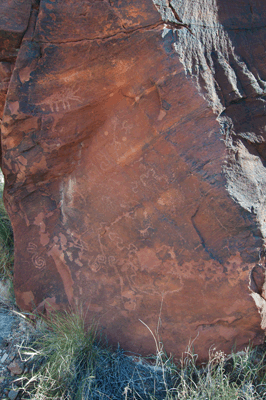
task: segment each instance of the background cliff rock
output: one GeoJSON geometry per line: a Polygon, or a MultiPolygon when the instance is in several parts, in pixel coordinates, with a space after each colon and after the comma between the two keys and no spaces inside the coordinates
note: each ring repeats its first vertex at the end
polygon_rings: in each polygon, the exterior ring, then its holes
{"type": "MultiPolygon", "coordinates": [[[[190,339],[195,339],[195,349],[204,359],[211,344],[228,352],[235,343],[239,348],[251,341],[258,343],[263,338],[257,306],[264,322],[264,249],[265,223],[264,211],[265,153],[265,6],[262,0],[252,1],[203,0],[199,2],[158,0],[112,1],[79,1],[41,0],[40,4],[2,2],[16,20],[16,11],[24,9],[20,29],[16,29],[3,20],[4,49],[8,49],[10,36],[18,41],[11,48],[19,50],[6,97],[2,126],[3,171],[7,182],[5,196],[15,235],[15,289],[18,304],[24,309],[45,306],[45,301],[54,306],[82,303],[90,320],[95,316],[113,343],[119,342],[126,349],[147,352],[154,352],[153,338],[139,319],[155,330],[160,317],[160,333],[167,350],[178,355],[185,349],[190,339]]],[[[9,72],[3,79],[5,86],[12,68],[10,63],[9,72]]]]}

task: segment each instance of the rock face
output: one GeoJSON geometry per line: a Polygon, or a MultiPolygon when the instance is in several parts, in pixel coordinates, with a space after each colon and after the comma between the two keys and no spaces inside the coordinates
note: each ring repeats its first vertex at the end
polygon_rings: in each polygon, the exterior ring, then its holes
{"type": "Polygon", "coordinates": [[[9,82],[20,45],[24,34],[27,28],[32,6],[30,0],[2,0],[0,3],[0,121],[2,120],[4,105],[9,82]]]}
{"type": "MultiPolygon", "coordinates": [[[[258,344],[263,338],[265,298],[264,290],[265,184],[265,91],[266,87],[265,30],[265,1],[202,0],[196,3],[186,0],[137,0],[81,1],[41,0],[40,5],[25,3],[20,25],[9,26],[4,19],[3,37],[15,37],[20,48],[9,85],[2,125],[3,170],[6,178],[5,198],[15,234],[15,289],[17,301],[22,309],[31,309],[49,304],[55,307],[82,304],[89,320],[95,318],[113,344],[119,342],[124,349],[147,353],[155,351],[153,338],[143,322],[154,332],[157,328],[167,351],[180,356],[191,339],[201,359],[206,358],[211,344],[227,352],[235,345],[239,348],[251,341],[258,344]]],[[[18,0],[14,6],[7,1],[5,7],[11,11],[20,9],[18,0]]],[[[4,97],[8,79],[4,78],[4,97]]],[[[5,39],[4,49],[12,43],[5,39]]]]}

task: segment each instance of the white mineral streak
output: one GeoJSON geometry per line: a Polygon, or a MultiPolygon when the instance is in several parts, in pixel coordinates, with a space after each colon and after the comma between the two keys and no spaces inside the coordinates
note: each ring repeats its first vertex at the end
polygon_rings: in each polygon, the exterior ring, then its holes
{"type": "Polygon", "coordinates": [[[64,180],[62,181],[60,185],[60,193],[61,197],[60,206],[63,218],[63,225],[64,223],[65,225],[68,220],[71,213],[71,208],[73,204],[73,195],[75,191],[76,183],[76,178],[71,176],[64,180]]]}
{"type": "Polygon", "coordinates": [[[0,187],[4,185],[4,176],[1,170],[0,171],[0,187]]]}

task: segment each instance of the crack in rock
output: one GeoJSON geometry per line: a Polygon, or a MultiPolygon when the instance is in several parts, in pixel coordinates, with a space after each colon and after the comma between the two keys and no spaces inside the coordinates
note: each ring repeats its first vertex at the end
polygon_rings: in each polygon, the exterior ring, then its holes
{"type": "Polygon", "coordinates": [[[38,41],[39,43],[56,44],[61,44],[78,43],[86,41],[93,41],[102,40],[102,41],[115,38],[120,36],[123,35],[129,35],[136,32],[142,32],[142,31],[155,29],[159,27],[164,25],[164,22],[161,21],[157,22],[157,23],[139,27],[137,28],[119,31],[111,35],[105,36],[101,36],[89,38],[67,41],[59,41],[61,42],[55,41],[38,41]]]}
{"type": "Polygon", "coordinates": [[[206,252],[210,257],[212,259],[218,261],[221,265],[222,263],[220,259],[219,261],[219,258],[213,254],[207,245],[205,240],[201,232],[199,227],[196,223],[195,219],[199,211],[200,207],[198,207],[193,215],[192,214],[191,220],[193,227],[197,234],[203,247],[206,252]]]}

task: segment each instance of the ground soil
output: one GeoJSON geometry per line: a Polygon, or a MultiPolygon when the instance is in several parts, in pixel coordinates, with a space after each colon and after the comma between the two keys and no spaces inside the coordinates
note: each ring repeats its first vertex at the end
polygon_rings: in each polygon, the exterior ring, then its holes
{"type": "Polygon", "coordinates": [[[28,372],[29,368],[20,350],[22,345],[27,344],[33,335],[35,330],[33,325],[27,317],[19,311],[11,297],[0,296],[0,399],[3,400],[8,399],[15,400],[26,398],[21,388],[23,381],[21,378],[28,372]]]}

